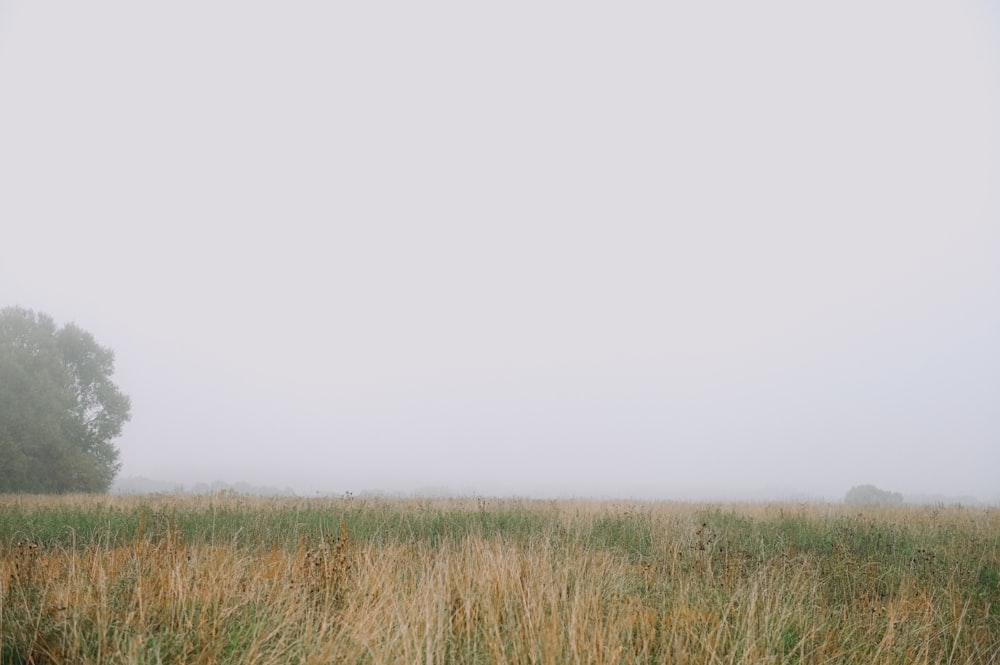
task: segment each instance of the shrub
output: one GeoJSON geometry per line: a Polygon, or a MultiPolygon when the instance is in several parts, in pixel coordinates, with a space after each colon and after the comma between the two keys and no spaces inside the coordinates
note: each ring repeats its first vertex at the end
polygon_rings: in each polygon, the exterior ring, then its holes
{"type": "Polygon", "coordinates": [[[846,494],[844,502],[850,505],[897,505],[903,503],[903,498],[900,493],[885,491],[873,485],[861,485],[852,487],[846,494]]]}

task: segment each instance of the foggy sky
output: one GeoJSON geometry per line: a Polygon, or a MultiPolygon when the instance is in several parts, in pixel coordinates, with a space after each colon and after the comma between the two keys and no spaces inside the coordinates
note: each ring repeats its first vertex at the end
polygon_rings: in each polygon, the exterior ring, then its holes
{"type": "Polygon", "coordinates": [[[893,491],[972,495],[1000,501],[1000,14],[989,2],[744,3],[370,2],[0,2],[0,306],[17,304],[77,323],[117,353],[117,382],[133,399],[133,417],[120,440],[123,473],[187,483],[219,479],[293,487],[299,492],[446,489],[460,493],[674,497],[695,491],[727,499],[751,492],[839,498],[850,486],[868,482],[893,491]]]}

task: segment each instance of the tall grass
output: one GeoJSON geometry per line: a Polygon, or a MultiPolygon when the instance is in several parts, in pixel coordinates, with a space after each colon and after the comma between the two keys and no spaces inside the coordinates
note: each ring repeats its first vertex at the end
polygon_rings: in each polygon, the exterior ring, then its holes
{"type": "Polygon", "coordinates": [[[909,508],[865,511],[837,506],[706,505],[570,501],[454,500],[185,498],[165,497],[0,497],[0,665],[32,663],[947,663],[1000,663],[1000,510],[909,508]]]}

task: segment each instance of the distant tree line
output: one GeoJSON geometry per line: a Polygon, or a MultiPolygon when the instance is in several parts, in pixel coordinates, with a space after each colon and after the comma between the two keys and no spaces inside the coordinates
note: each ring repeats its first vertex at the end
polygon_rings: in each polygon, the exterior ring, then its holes
{"type": "Polygon", "coordinates": [[[256,485],[245,482],[228,483],[223,481],[215,481],[211,483],[199,482],[187,488],[183,483],[160,481],[142,477],[120,477],[115,480],[110,490],[114,494],[132,495],[145,494],[232,494],[254,496],[296,496],[294,489],[256,485]]]}

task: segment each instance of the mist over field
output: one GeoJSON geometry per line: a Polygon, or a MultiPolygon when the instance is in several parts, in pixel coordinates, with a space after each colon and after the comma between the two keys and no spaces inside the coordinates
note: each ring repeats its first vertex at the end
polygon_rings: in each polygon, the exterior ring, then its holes
{"type": "Polygon", "coordinates": [[[239,481],[309,494],[355,492],[722,499],[839,498],[864,482],[904,494],[1000,499],[1000,52],[1000,11],[990,2],[744,3],[689,7],[651,3],[363,3],[355,7],[307,2],[39,3],[0,1],[0,306],[19,305],[75,322],[116,353],[116,382],[132,399],[132,418],[120,440],[122,476],[185,484],[239,481]]]}

